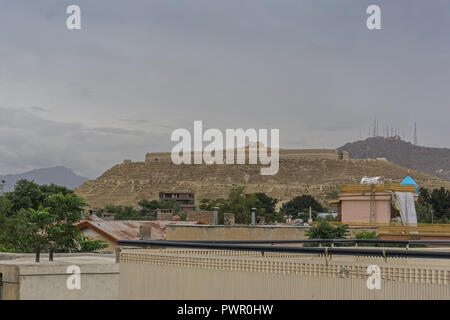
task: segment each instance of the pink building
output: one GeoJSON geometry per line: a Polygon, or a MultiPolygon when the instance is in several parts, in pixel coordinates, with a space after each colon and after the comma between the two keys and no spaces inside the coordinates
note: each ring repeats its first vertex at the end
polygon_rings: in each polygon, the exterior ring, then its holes
{"type": "Polygon", "coordinates": [[[359,223],[368,224],[377,223],[386,224],[391,223],[392,219],[400,216],[399,211],[393,207],[393,194],[396,192],[410,192],[414,194],[414,201],[417,201],[418,196],[414,185],[404,185],[388,183],[377,185],[349,184],[341,186],[338,203],[338,220],[344,223],[355,224],[359,223]]]}

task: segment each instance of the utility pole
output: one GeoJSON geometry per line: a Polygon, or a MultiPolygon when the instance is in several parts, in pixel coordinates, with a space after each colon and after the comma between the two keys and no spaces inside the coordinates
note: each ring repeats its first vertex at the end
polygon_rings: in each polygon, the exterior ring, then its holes
{"type": "Polygon", "coordinates": [[[308,222],[310,225],[313,221],[312,216],[312,209],[313,208],[309,207],[309,217],[308,222]]]}
{"type": "Polygon", "coordinates": [[[377,133],[377,121],[375,117],[374,121],[373,132],[373,137],[376,137],[377,133]]]}

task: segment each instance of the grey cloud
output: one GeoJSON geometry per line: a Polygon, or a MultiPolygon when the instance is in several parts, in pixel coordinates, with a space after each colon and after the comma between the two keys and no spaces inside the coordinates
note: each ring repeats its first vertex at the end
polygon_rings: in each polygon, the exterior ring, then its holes
{"type": "Polygon", "coordinates": [[[163,148],[161,141],[166,141],[167,137],[161,137],[149,132],[128,130],[120,128],[91,128],[78,123],[69,123],[50,121],[26,111],[6,108],[0,108],[0,112],[3,116],[0,119],[0,170],[2,174],[23,172],[30,169],[62,165],[68,166],[78,173],[92,178],[96,177],[108,168],[126,158],[130,158],[136,161],[143,161],[146,152],[163,148]]]}
{"type": "Polygon", "coordinates": [[[121,128],[109,127],[96,127],[98,128],[93,128],[92,130],[98,133],[102,133],[120,135],[135,135],[133,136],[145,134],[145,132],[136,130],[130,130],[121,128]]]}
{"type": "Polygon", "coordinates": [[[30,106],[29,109],[33,111],[40,112],[51,112],[51,110],[49,109],[38,106],[30,106]]]}
{"type": "Polygon", "coordinates": [[[336,147],[359,137],[359,131],[365,138],[375,116],[381,124],[405,128],[411,137],[411,126],[417,121],[420,141],[423,145],[449,147],[450,126],[448,126],[450,93],[448,82],[450,71],[450,43],[447,38],[450,24],[449,0],[403,0],[382,2],[382,31],[371,31],[365,29],[366,9],[372,1],[293,0],[279,1],[272,0],[226,1],[195,0],[166,1],[78,0],[82,13],[82,30],[72,32],[65,28],[65,8],[70,3],[55,0],[25,1],[1,1],[0,36],[3,40],[0,49],[0,94],[2,105],[10,107],[37,106],[23,111],[10,109],[0,116],[1,145],[0,172],[52,164],[64,164],[92,177],[123,158],[142,159],[145,151],[170,151],[170,131],[177,128],[192,128],[194,120],[203,120],[204,128],[280,128],[280,147],[336,147]]]}
{"type": "Polygon", "coordinates": [[[120,119],[118,120],[122,122],[137,123],[148,123],[148,120],[140,119],[120,119]]]}

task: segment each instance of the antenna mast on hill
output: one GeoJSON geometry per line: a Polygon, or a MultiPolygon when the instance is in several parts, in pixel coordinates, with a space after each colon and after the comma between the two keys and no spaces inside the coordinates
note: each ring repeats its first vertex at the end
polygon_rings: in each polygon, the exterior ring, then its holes
{"type": "Polygon", "coordinates": [[[417,145],[418,141],[417,143],[417,130],[416,121],[414,124],[414,145],[417,145]]]}
{"type": "Polygon", "coordinates": [[[375,117],[374,121],[373,132],[373,137],[376,137],[376,132],[377,122],[375,117]]]}

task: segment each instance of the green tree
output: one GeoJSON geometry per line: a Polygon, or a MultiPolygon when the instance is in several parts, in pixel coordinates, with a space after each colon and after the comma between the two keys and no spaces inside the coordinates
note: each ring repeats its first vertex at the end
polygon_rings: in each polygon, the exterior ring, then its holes
{"type": "Polygon", "coordinates": [[[301,195],[303,196],[298,196],[286,203],[283,203],[280,213],[285,214],[296,216],[300,213],[308,213],[310,206],[314,213],[320,212],[324,212],[325,208],[311,195],[301,195]]]}
{"type": "Polygon", "coordinates": [[[32,231],[33,238],[33,244],[41,246],[45,243],[46,244],[50,239],[49,235],[51,231],[52,227],[52,223],[55,223],[57,218],[55,214],[50,213],[49,208],[44,208],[40,205],[37,210],[31,208],[27,211],[28,217],[28,229],[32,231]]]}
{"type": "Polygon", "coordinates": [[[43,185],[39,186],[40,191],[45,195],[47,196],[53,194],[57,194],[61,193],[64,195],[74,195],[74,191],[64,186],[59,186],[55,184],[52,183],[48,185],[43,185]]]}
{"type": "Polygon", "coordinates": [[[169,200],[160,204],[160,208],[163,209],[172,209],[174,214],[176,214],[180,213],[181,209],[181,207],[179,203],[175,200],[169,200]]]}
{"type": "Polygon", "coordinates": [[[251,217],[252,207],[257,209],[255,213],[259,215],[264,214],[264,208],[261,208],[261,204],[257,197],[253,194],[245,194],[245,187],[241,186],[231,188],[228,196],[225,200],[222,207],[220,207],[220,213],[230,212],[235,214],[235,219],[236,223],[241,224],[247,224],[251,223],[251,217]]]}
{"type": "Polygon", "coordinates": [[[428,220],[425,222],[431,222],[426,216],[432,217],[432,221],[436,223],[446,223],[450,222],[450,192],[442,187],[439,189],[434,189],[431,191],[425,188],[420,188],[419,193],[419,197],[418,202],[416,207],[416,211],[418,211],[418,219],[428,220]],[[429,210],[431,206],[432,210],[429,210]]]}
{"type": "Polygon", "coordinates": [[[16,252],[26,252],[29,247],[32,240],[32,233],[27,227],[27,218],[25,212],[22,210],[14,214],[11,213],[11,208],[12,204],[3,196],[0,199],[0,241],[1,251],[16,252]]]}
{"type": "Polygon", "coordinates": [[[202,210],[213,211],[214,209],[214,207],[223,207],[225,202],[225,199],[223,198],[220,198],[216,199],[201,199],[200,201],[199,208],[202,210]]]}
{"type": "MultiPolygon", "coordinates": [[[[83,199],[76,196],[72,190],[52,184],[40,186],[31,181],[19,180],[15,186],[15,190],[0,197],[0,245],[2,249],[15,252],[33,252],[38,244],[42,245],[44,250],[49,241],[56,241],[56,251],[64,252],[81,250],[80,241],[84,241],[84,248],[88,247],[89,239],[84,238],[74,223],[80,220],[84,205],[83,199]]],[[[98,248],[98,243],[92,246],[98,248]]]]}
{"type": "Polygon", "coordinates": [[[41,191],[40,186],[32,181],[21,179],[15,184],[14,191],[5,194],[6,199],[11,203],[11,209],[10,213],[17,212],[21,209],[27,209],[31,208],[37,210],[39,206],[44,199],[44,195],[41,191]]]}
{"type": "Polygon", "coordinates": [[[422,201],[419,200],[416,204],[416,208],[417,220],[420,223],[433,223],[437,220],[435,216],[434,215],[434,210],[431,204],[426,202],[422,201]]]}
{"type": "Polygon", "coordinates": [[[140,220],[143,218],[139,212],[131,206],[121,206],[107,205],[103,210],[114,214],[115,220],[140,220]]]}
{"type": "Polygon", "coordinates": [[[140,212],[142,216],[148,216],[152,215],[154,218],[156,210],[160,208],[160,204],[159,202],[155,200],[149,201],[145,199],[142,200],[138,202],[138,204],[141,208],[140,212]]]}
{"type": "Polygon", "coordinates": [[[276,206],[279,201],[278,199],[270,197],[264,193],[254,193],[254,194],[259,201],[260,203],[260,207],[264,209],[266,214],[275,214],[276,212],[276,206]]]}
{"type": "Polygon", "coordinates": [[[201,210],[213,211],[215,207],[219,207],[218,212],[218,220],[219,224],[224,224],[224,213],[234,213],[236,223],[241,224],[249,224],[251,221],[251,216],[252,208],[256,208],[256,214],[261,215],[265,215],[265,210],[255,194],[245,194],[245,186],[236,186],[231,188],[227,197],[228,198],[210,199],[202,199],[199,206],[201,210]]]}

